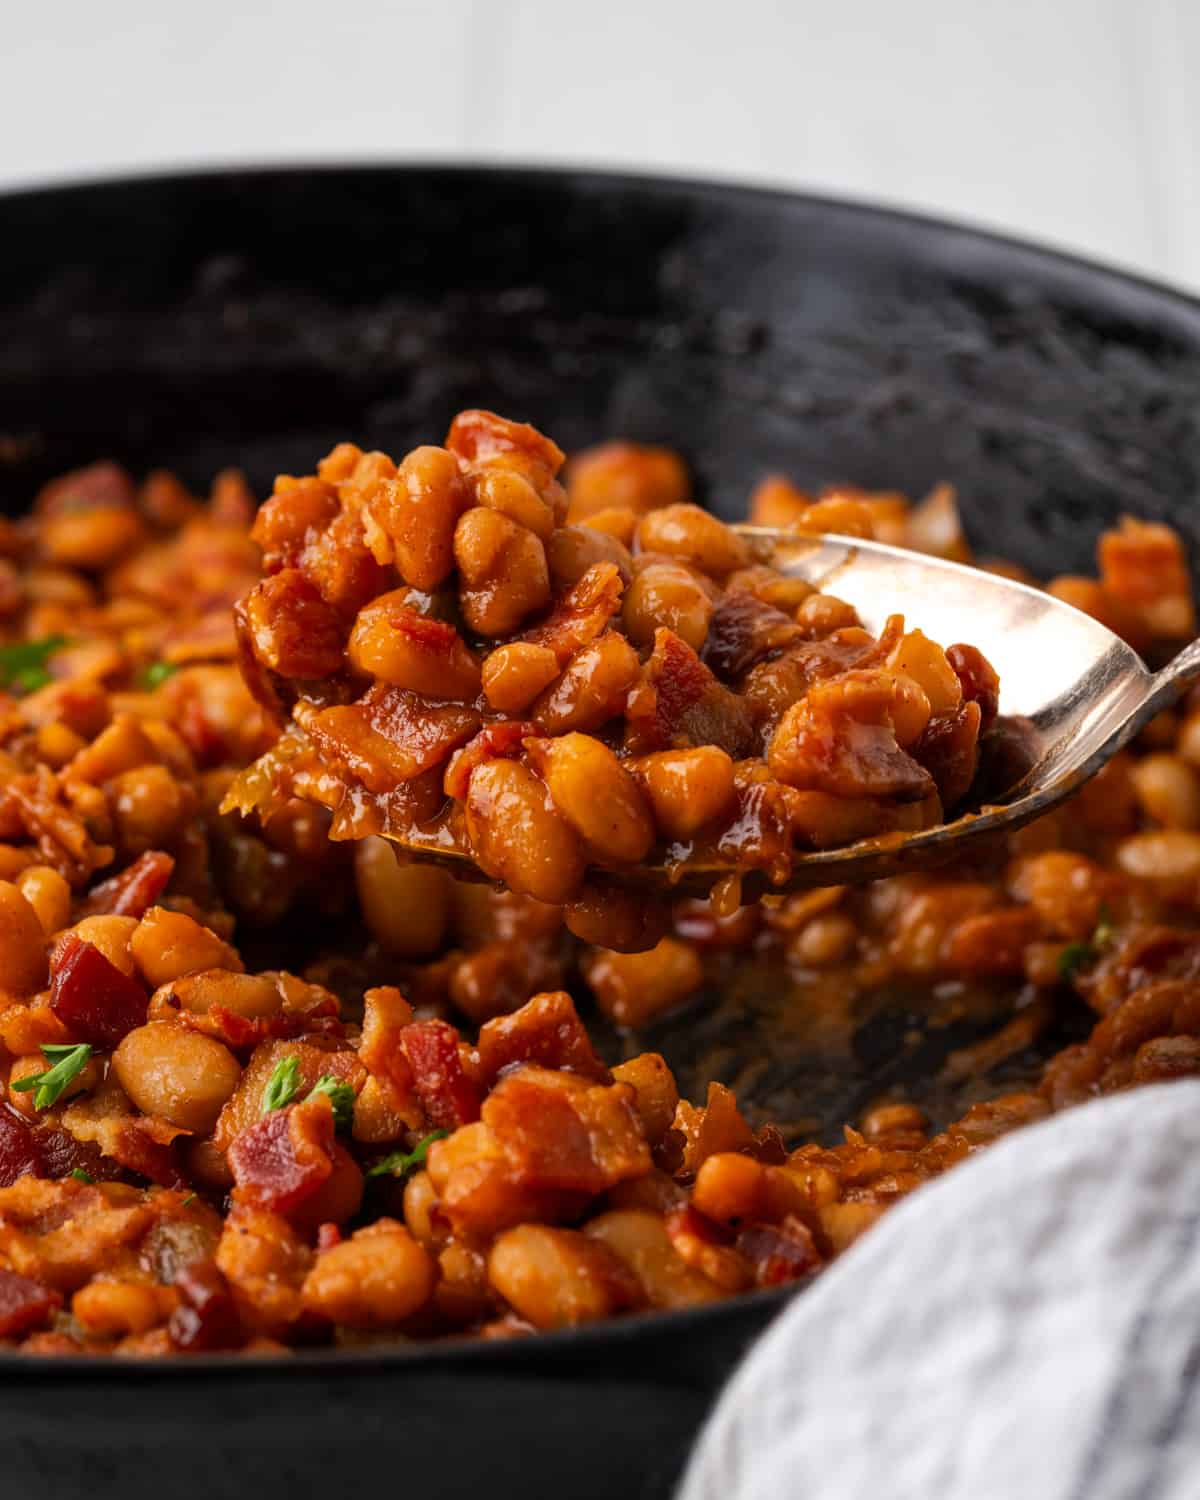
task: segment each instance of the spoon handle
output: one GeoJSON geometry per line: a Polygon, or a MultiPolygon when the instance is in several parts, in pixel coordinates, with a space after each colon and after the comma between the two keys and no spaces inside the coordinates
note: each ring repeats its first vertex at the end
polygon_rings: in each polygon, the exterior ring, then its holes
{"type": "Polygon", "coordinates": [[[1182,691],[1200,678],[1200,637],[1184,648],[1163,668],[1153,676],[1151,689],[1146,702],[1146,708],[1155,712],[1169,706],[1182,691]]]}

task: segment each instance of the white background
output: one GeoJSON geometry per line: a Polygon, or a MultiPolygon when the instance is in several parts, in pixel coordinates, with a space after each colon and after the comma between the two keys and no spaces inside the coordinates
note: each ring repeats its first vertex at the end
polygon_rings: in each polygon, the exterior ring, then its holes
{"type": "Polygon", "coordinates": [[[183,6],[168,0],[73,0],[39,6],[8,1],[0,28],[0,186],[122,169],[237,160],[428,157],[587,162],[801,186],[932,210],[1070,248],[1200,290],[1200,0],[586,0],[208,0],[183,6]]]}

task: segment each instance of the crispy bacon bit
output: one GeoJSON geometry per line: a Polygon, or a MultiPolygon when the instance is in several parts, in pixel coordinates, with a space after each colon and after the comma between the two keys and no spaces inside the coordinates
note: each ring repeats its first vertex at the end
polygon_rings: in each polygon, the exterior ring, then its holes
{"type": "Polygon", "coordinates": [[[778,1224],[756,1224],[748,1226],[739,1233],[735,1243],[736,1250],[751,1266],[758,1286],[776,1286],[815,1274],[822,1267],[823,1259],[807,1226],[794,1215],[789,1215],[778,1224]]]}
{"type": "Polygon", "coordinates": [[[561,668],[579,650],[600,636],[620,606],[624,585],[618,566],[610,561],[591,565],[543,623],[523,633],[520,639],[530,644],[543,645],[553,651],[561,668]]]}
{"type": "Polygon", "coordinates": [[[0,1187],[12,1186],[22,1175],[42,1176],[44,1172],[43,1160],[33,1132],[29,1125],[7,1105],[0,1105],[0,1187]]]}
{"type": "Polygon", "coordinates": [[[345,627],[336,611],[323,600],[316,586],[296,568],[288,568],[262,581],[243,602],[243,620],[255,656],[268,668],[288,678],[311,680],[332,676],[342,669],[345,627]]]}
{"type": "Polygon", "coordinates": [[[212,1260],[199,1260],[183,1267],[173,1283],[181,1295],[181,1301],[171,1314],[168,1324],[168,1335],[172,1346],[178,1351],[199,1353],[239,1348],[245,1340],[233,1295],[224,1275],[212,1260]]]}
{"type": "Polygon", "coordinates": [[[17,1337],[44,1323],[53,1311],[62,1305],[61,1294],[28,1277],[0,1268],[0,1339],[17,1337]]]}
{"type": "Polygon", "coordinates": [[[92,1045],[107,1048],[115,1047],[127,1033],[144,1024],[147,1017],[148,997],[140,984],[116,968],[95,946],[68,934],[59,945],[52,959],[51,1004],[55,1012],[73,1034],[92,1045]]]}
{"type": "Polygon", "coordinates": [[[750,753],[756,737],[746,705],[719,682],[687,643],[673,632],[662,627],[656,631],[654,649],[643,670],[641,680],[630,693],[626,708],[626,748],[636,754],[695,745],[716,745],[736,759],[750,753]]]}
{"type": "Polygon", "coordinates": [[[446,771],[443,785],[446,796],[464,800],[467,796],[471,774],[478,766],[491,759],[517,757],[521,752],[523,739],[537,735],[537,727],[528,721],[502,720],[487,725],[464,746],[453,754],[446,771]]]}
{"type": "Polygon", "coordinates": [[[534,1063],[550,1069],[563,1069],[605,1083],[611,1082],[611,1075],[594,1050],[569,994],[560,990],[536,995],[514,1013],[497,1017],[485,1023],[479,1032],[478,1049],[480,1069],[485,1080],[492,1083],[503,1070],[517,1063],[534,1063]]]}
{"type": "Polygon", "coordinates": [[[995,722],[999,707],[999,677],[992,666],[978,649],[970,645],[954,644],[946,649],[946,658],[960,680],[964,701],[977,703],[981,714],[979,735],[986,733],[995,722]]]}
{"type": "Polygon", "coordinates": [[[331,1175],[333,1168],[334,1126],[332,1107],[328,1095],[318,1094],[285,1109],[271,1111],[236,1137],[226,1156],[240,1196],[252,1205],[282,1214],[288,1213],[309,1198],[331,1175]]]}
{"type": "Polygon", "coordinates": [[[912,748],[912,755],[931,775],[936,785],[944,808],[948,811],[953,808],[965,797],[971,786],[977,768],[979,751],[978,744],[981,713],[978,701],[964,701],[958,709],[932,716],[924,732],[912,748]]]}
{"type": "Polygon", "coordinates": [[[174,857],[161,851],[150,850],[140,856],[122,872],[94,886],[81,907],[81,916],[104,914],[141,918],[156,901],[168,883],[175,866],[174,857]]]}
{"type": "Polygon", "coordinates": [[[480,1095],[478,1087],[465,1073],[459,1052],[458,1035],[453,1027],[441,1020],[417,1021],[402,1030],[401,1045],[412,1069],[414,1089],[433,1128],[453,1130],[480,1118],[480,1095]]]}
{"type": "Polygon", "coordinates": [[[717,675],[727,681],[732,681],[766,656],[781,650],[804,636],[802,628],[785,613],[748,592],[736,591],[723,595],[711,617],[701,658],[717,675]]]}
{"type": "Polygon", "coordinates": [[[329,757],[340,763],[372,792],[385,792],[444,761],[480,727],[480,716],[472,709],[453,703],[435,703],[407,690],[376,683],[357,704],[328,708],[315,716],[308,727],[314,743],[329,757]]]}
{"type": "Polygon", "coordinates": [[[287,566],[294,566],[309,537],[326,527],[338,513],[338,500],[333,488],[318,479],[309,478],[266,500],[258,511],[250,532],[251,538],[262,548],[264,571],[272,574],[287,566]]]}

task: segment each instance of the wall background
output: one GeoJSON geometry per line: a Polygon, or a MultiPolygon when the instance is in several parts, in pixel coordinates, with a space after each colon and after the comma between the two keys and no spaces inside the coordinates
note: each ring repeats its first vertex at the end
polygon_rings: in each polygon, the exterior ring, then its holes
{"type": "Polygon", "coordinates": [[[236,160],[420,156],[570,161],[756,180],[876,199],[953,216],[1056,244],[1200,290],[1200,3],[1196,0],[727,0],[218,0],[184,6],[173,0],[69,0],[6,18],[0,48],[0,186],[117,170],[236,160]]]}

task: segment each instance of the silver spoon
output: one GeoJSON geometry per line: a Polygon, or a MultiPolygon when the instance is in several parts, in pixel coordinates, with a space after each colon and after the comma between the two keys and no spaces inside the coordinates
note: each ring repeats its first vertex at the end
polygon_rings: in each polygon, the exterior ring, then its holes
{"type": "MultiPolygon", "coordinates": [[[[1025,761],[1012,785],[998,790],[986,807],[920,833],[888,836],[795,857],[790,880],[777,891],[859,882],[933,866],[971,851],[1049,811],[1074,792],[1200,676],[1200,639],[1188,644],[1163,670],[1152,674],[1132,648],[1097,621],[1048,594],[1004,577],[888,545],[829,535],[810,536],[744,525],[733,528],[753,544],[762,561],[853,604],[866,628],[878,632],[889,614],[903,613],[908,628],[919,628],[943,646],[964,640],[979,648],[1000,675],[1000,715],[1023,720],[1025,761]]],[[[705,890],[730,873],[730,866],[699,867],[689,863],[682,878],[660,865],[644,865],[621,876],[689,895],[705,890]]],[[[401,849],[420,859],[433,858],[462,874],[470,860],[465,852],[401,842],[401,849]]]]}

